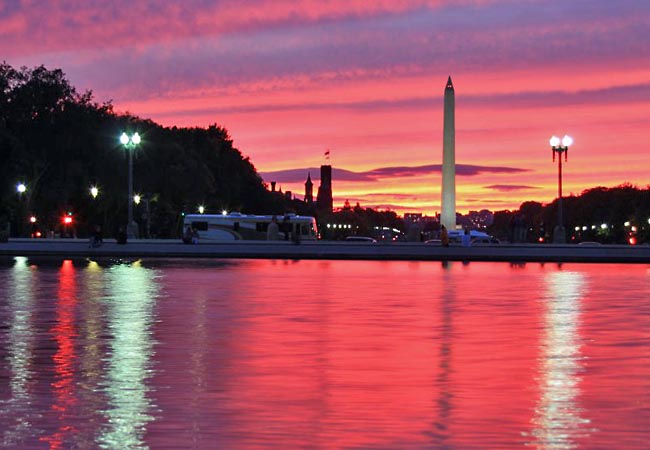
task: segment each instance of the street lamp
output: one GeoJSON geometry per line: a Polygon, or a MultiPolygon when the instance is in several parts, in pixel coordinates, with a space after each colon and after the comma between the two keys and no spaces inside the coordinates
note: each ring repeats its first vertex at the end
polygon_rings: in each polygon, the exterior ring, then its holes
{"type": "Polygon", "coordinates": [[[550,143],[552,149],[553,161],[556,159],[556,152],[558,156],[558,222],[554,230],[554,243],[565,243],[566,239],[563,221],[562,187],[562,154],[564,154],[565,163],[568,159],[568,153],[569,147],[573,144],[573,140],[570,136],[566,135],[561,139],[556,136],[551,136],[550,143]]]}
{"type": "Polygon", "coordinates": [[[198,211],[200,214],[204,214],[205,210],[205,207],[203,205],[199,205],[201,206],[198,206],[198,211]]]}
{"type": "Polygon", "coordinates": [[[18,193],[19,201],[19,220],[17,228],[18,233],[19,237],[23,237],[23,221],[25,217],[25,208],[23,200],[23,195],[27,191],[27,187],[23,182],[19,182],[16,186],[16,192],[18,193]]]}
{"type": "Polygon", "coordinates": [[[128,188],[128,210],[127,233],[128,237],[135,237],[135,230],[137,227],[133,227],[133,211],[132,207],[133,191],[133,153],[136,146],[140,144],[141,138],[137,132],[130,136],[123,132],[120,137],[120,142],[128,152],[129,156],[128,188]]]}
{"type": "Polygon", "coordinates": [[[95,200],[98,195],[99,191],[99,190],[96,186],[92,186],[90,189],[90,194],[95,200]]]}
{"type": "Polygon", "coordinates": [[[139,205],[142,199],[142,197],[138,194],[137,194],[133,196],[133,202],[137,205],[139,205]]]}

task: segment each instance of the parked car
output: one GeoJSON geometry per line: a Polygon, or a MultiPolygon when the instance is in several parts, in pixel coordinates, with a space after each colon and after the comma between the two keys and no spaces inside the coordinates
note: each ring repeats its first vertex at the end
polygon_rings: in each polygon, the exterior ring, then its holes
{"type": "Polygon", "coordinates": [[[485,237],[480,237],[474,238],[471,240],[471,244],[474,245],[476,244],[481,245],[485,245],[500,244],[500,241],[496,238],[489,236],[485,237]]]}
{"type": "Polygon", "coordinates": [[[347,236],[344,241],[351,242],[360,242],[371,243],[375,243],[377,242],[374,238],[361,236],[347,236]]]}

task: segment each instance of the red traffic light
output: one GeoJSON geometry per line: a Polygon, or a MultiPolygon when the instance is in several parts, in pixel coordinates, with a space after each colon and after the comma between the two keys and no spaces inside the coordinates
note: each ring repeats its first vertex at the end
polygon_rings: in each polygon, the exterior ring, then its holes
{"type": "Polygon", "coordinates": [[[72,222],[72,217],[70,216],[64,216],[63,221],[64,224],[67,225],[71,224],[72,222]]]}

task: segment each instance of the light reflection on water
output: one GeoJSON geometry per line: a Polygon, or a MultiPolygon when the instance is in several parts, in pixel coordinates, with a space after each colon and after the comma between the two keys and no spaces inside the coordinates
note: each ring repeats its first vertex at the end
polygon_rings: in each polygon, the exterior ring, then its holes
{"type": "Polygon", "coordinates": [[[156,260],[140,262],[37,261],[17,258],[0,269],[0,431],[5,448],[261,448],[522,448],[648,448],[650,379],[650,273],[645,266],[470,263],[311,261],[234,261],[156,260]]]}
{"type": "Polygon", "coordinates": [[[570,449],[577,447],[576,436],[587,434],[588,419],[580,417],[582,411],[579,405],[580,374],[583,370],[580,351],[581,343],[579,330],[582,298],[580,297],[586,289],[584,277],[580,272],[566,272],[548,273],[545,278],[548,287],[544,302],[546,306],[544,335],[541,347],[540,364],[541,371],[540,380],[541,395],[538,400],[533,421],[535,428],[533,432],[536,447],[542,449],[570,449]]]}

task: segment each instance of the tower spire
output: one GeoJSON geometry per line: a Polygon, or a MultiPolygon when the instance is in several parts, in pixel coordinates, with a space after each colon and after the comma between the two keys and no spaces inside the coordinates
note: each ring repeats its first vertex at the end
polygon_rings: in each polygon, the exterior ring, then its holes
{"type": "Polygon", "coordinates": [[[451,76],[449,76],[448,79],[446,86],[446,89],[450,89],[452,90],[454,89],[452,81],[451,76]]]}

